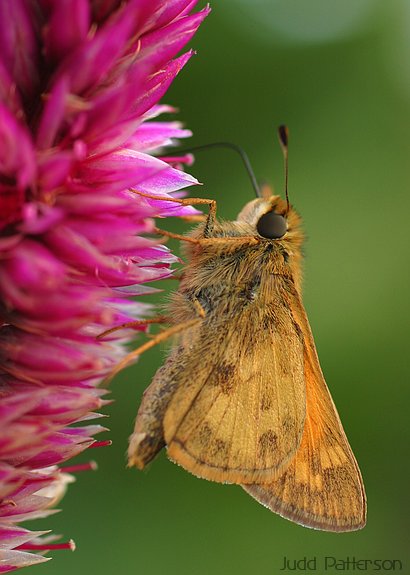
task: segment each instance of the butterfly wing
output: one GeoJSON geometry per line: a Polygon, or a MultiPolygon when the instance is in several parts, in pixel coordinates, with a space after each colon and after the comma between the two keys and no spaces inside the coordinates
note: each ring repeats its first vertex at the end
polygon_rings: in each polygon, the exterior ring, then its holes
{"type": "Polygon", "coordinates": [[[292,309],[295,319],[301,327],[304,338],[304,368],[306,387],[306,417],[301,443],[293,460],[280,477],[267,484],[259,485],[243,485],[244,489],[253,497],[276,513],[297,523],[314,528],[331,531],[349,531],[363,528],[366,522],[366,497],[360,471],[347,439],[321,370],[309,324],[301,303],[296,296],[292,300],[292,309]]]}
{"type": "Polygon", "coordinates": [[[183,352],[189,371],[184,372],[185,379],[177,385],[164,417],[164,434],[169,457],[197,476],[215,481],[238,483],[252,483],[278,476],[293,457],[300,444],[305,416],[305,398],[303,362],[303,344],[300,333],[288,310],[282,306],[271,306],[245,309],[236,320],[228,322],[215,316],[205,321],[201,332],[191,339],[185,334],[186,341],[183,352]]]}

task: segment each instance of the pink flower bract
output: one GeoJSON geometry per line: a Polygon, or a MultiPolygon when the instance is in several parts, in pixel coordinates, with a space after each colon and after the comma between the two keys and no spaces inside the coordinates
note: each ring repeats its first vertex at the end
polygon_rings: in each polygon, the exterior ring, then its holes
{"type": "Polygon", "coordinates": [[[0,5],[0,574],[48,559],[34,552],[53,547],[52,536],[22,528],[18,523],[54,513],[50,507],[60,499],[71,476],[58,466],[96,443],[94,436],[105,428],[92,422],[105,402],[99,383],[123,356],[127,335],[111,336],[107,342],[95,339],[104,329],[147,315],[147,305],[127,298],[148,291],[142,284],[169,275],[174,256],[163,246],[142,234],[153,230],[153,217],[194,213],[193,208],[155,198],[169,197],[197,181],[179,168],[189,158],[165,157],[162,148],[191,134],[175,121],[154,121],[159,114],[173,112],[172,108],[157,103],[193,52],[176,56],[194,33],[210,9],[190,13],[197,1],[187,0],[1,0],[0,5]],[[149,199],[134,192],[149,194],[149,199]]]}

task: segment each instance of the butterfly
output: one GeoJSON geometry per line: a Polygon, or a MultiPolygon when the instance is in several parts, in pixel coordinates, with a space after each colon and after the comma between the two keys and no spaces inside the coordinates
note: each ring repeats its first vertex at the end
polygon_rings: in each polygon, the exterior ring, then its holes
{"type": "MultiPolygon", "coordinates": [[[[251,496],[274,512],[303,526],[330,531],[349,531],[363,528],[366,522],[366,496],[360,471],[323,376],[307,316],[302,303],[302,246],[304,239],[300,217],[290,204],[265,187],[259,197],[247,203],[234,221],[219,221],[216,217],[216,202],[212,200],[175,200],[188,203],[209,203],[209,216],[190,234],[182,237],[186,261],[179,288],[172,296],[166,315],[171,327],[157,336],[160,340],[174,334],[175,340],[164,364],[157,372],[143,396],[129,445],[129,464],[143,469],[164,446],[169,458],[196,476],[216,482],[238,484],[251,496]]],[[[287,133],[283,127],[282,144],[287,147],[287,133]]]]}

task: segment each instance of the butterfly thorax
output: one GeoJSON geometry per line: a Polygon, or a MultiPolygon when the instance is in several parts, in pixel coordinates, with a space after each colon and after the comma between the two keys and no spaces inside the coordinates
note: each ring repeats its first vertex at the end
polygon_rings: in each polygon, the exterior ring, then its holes
{"type": "MultiPolygon", "coordinates": [[[[223,317],[246,313],[255,314],[255,321],[263,315],[267,307],[274,309],[277,301],[283,300],[283,290],[300,290],[301,274],[301,259],[300,248],[303,238],[299,225],[299,217],[292,211],[289,228],[284,238],[275,240],[259,237],[254,224],[245,221],[223,222],[215,221],[211,230],[207,230],[206,237],[209,242],[204,245],[189,245],[186,254],[187,260],[179,290],[173,297],[171,312],[176,321],[186,321],[202,310],[205,315],[214,320],[223,317]],[[237,242],[230,238],[238,238],[237,242]]],[[[204,237],[204,225],[200,225],[190,236],[194,237],[204,237]]]]}

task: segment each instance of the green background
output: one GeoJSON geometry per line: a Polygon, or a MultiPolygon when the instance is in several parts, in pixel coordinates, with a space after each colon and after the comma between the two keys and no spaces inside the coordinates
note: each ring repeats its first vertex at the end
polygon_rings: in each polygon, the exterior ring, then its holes
{"type": "MultiPolygon", "coordinates": [[[[191,44],[198,51],[169,91],[165,101],[180,108],[179,116],[194,133],[192,144],[229,140],[245,147],[259,179],[272,182],[279,193],[283,188],[282,158],[275,131],[278,124],[286,123],[290,130],[290,199],[303,217],[307,234],[304,299],[325,375],[363,474],[368,496],[368,523],[364,531],[345,534],[322,533],[297,526],[264,509],[239,487],[215,484],[198,479],[169,462],[163,452],[145,472],[125,469],[125,450],[141,394],[165,356],[165,348],[151,351],[113,382],[112,395],[116,402],[107,408],[113,446],[89,453],[99,461],[99,471],[81,474],[62,502],[63,513],[35,524],[76,539],[77,552],[55,552],[53,561],[31,569],[34,574],[63,575],[77,573],[166,575],[276,574],[280,569],[285,555],[291,559],[328,556],[402,560],[404,572],[410,573],[408,542],[409,441],[408,422],[409,389],[408,308],[410,181],[410,10],[408,0],[335,0],[230,1],[214,0],[212,12],[191,44]]],[[[230,151],[218,150],[200,154],[191,170],[205,185],[190,193],[217,199],[219,215],[232,220],[253,193],[239,159],[230,151]]],[[[188,225],[166,221],[160,225],[183,232],[188,225]]]]}

